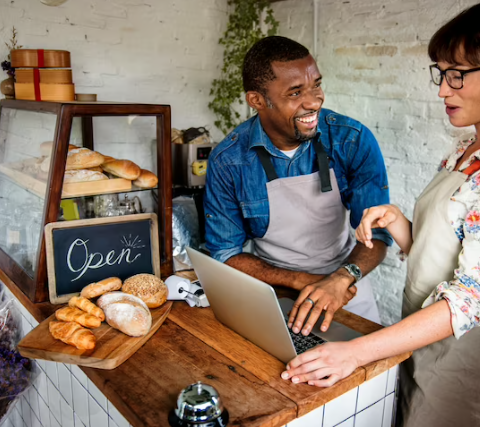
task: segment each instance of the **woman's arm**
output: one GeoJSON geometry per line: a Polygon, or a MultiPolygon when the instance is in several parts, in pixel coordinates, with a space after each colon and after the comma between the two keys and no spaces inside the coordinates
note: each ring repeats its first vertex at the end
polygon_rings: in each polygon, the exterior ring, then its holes
{"type": "Polygon", "coordinates": [[[348,342],[328,343],[316,347],[298,356],[287,365],[287,370],[281,374],[283,379],[291,379],[293,383],[307,382],[311,385],[322,387],[328,387],[351,374],[357,367],[365,365],[371,362],[406,352],[415,350],[446,338],[452,335],[452,330],[449,307],[447,301],[443,300],[417,312],[394,325],[376,332],[348,342]]]}
{"type": "Polygon", "coordinates": [[[356,239],[370,248],[372,247],[372,228],[386,228],[392,236],[400,248],[405,254],[409,253],[411,246],[413,242],[412,237],[412,224],[403,214],[397,206],[393,205],[382,205],[373,207],[364,210],[363,216],[360,224],[356,231],[356,239]]]}

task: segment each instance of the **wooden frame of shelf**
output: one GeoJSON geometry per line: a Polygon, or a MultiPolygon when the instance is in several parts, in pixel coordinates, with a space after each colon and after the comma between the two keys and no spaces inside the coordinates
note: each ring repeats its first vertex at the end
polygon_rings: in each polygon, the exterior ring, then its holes
{"type": "MultiPolygon", "coordinates": [[[[63,180],[73,118],[82,117],[82,134],[84,147],[94,150],[93,125],[93,117],[109,116],[109,117],[134,115],[156,117],[156,131],[157,149],[158,203],[157,209],[160,251],[160,259],[162,275],[167,276],[173,274],[172,237],[172,177],[171,150],[171,113],[170,106],[166,105],[116,103],[54,102],[45,102],[10,100],[0,100],[0,114],[2,108],[49,113],[57,115],[52,152],[52,157],[48,179],[46,185],[45,199],[42,222],[43,226],[37,249],[37,261],[33,279],[4,251],[0,248],[0,267],[21,289],[33,302],[42,302],[48,300],[47,272],[45,242],[43,228],[46,224],[57,221],[62,196],[63,180]]],[[[17,180],[7,177],[15,182],[17,180]]]]}

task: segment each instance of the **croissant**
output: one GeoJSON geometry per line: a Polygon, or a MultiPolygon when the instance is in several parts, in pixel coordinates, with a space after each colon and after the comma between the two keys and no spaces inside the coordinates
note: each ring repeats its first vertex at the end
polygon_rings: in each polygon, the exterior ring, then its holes
{"type": "Polygon", "coordinates": [[[105,315],[102,309],[98,307],[93,303],[84,297],[80,297],[74,296],[69,301],[69,307],[75,307],[79,308],[84,311],[99,318],[101,321],[105,321],[105,315]]]}
{"type": "Polygon", "coordinates": [[[49,330],[53,337],[62,341],[79,349],[85,349],[89,350],[94,348],[96,343],[96,338],[92,331],[84,328],[76,322],[71,322],[51,321],[49,324],[49,330]]]}
{"type": "Polygon", "coordinates": [[[57,320],[70,322],[72,321],[76,322],[85,327],[90,328],[98,328],[101,324],[101,320],[96,316],[87,313],[77,308],[73,307],[64,307],[54,312],[57,320]]]}

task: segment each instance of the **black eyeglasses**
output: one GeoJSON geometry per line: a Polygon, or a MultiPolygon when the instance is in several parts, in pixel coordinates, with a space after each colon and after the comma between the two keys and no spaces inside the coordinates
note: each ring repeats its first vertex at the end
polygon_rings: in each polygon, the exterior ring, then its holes
{"type": "Polygon", "coordinates": [[[464,84],[464,75],[473,72],[480,71],[480,67],[467,70],[447,69],[442,71],[437,64],[431,64],[430,67],[430,72],[432,81],[435,85],[440,86],[443,80],[444,75],[448,85],[453,89],[462,89],[464,84]]]}

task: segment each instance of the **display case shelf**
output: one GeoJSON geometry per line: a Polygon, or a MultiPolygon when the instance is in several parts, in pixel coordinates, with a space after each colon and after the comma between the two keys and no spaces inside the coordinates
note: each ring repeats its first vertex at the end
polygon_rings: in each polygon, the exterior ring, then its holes
{"type": "Polygon", "coordinates": [[[172,242],[172,192],[170,126],[170,106],[164,105],[113,103],[83,103],[69,102],[65,103],[7,100],[1,100],[0,108],[0,268],[6,272],[33,302],[42,302],[48,298],[45,246],[43,232],[44,225],[59,220],[61,199],[78,199],[99,196],[134,193],[145,202],[147,212],[153,212],[158,215],[161,270],[162,276],[173,275],[172,242]],[[132,185],[132,181],[118,177],[96,181],[64,184],[63,180],[65,172],[68,152],[72,145],[87,148],[118,159],[129,159],[139,166],[156,174],[159,180],[155,188],[138,188],[132,185]],[[51,141],[46,149],[45,141],[51,141]]]}

